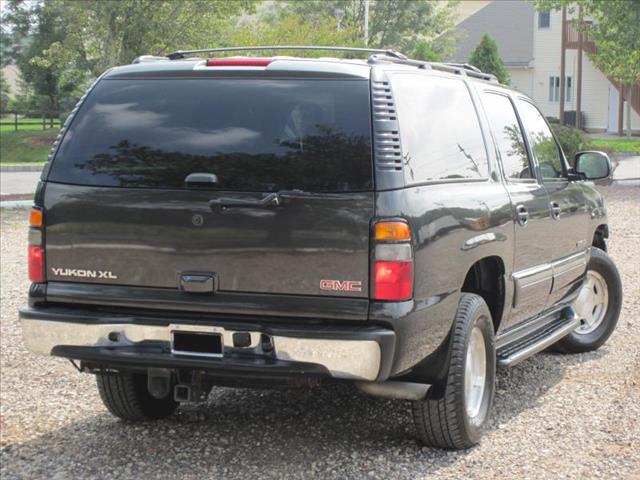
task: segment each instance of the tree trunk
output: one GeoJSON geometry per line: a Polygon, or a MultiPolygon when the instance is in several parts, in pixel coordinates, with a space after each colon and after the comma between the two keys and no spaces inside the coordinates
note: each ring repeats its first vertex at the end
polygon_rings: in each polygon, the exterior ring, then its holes
{"type": "Polygon", "coordinates": [[[632,85],[630,84],[626,86],[626,114],[627,131],[626,133],[627,137],[631,137],[631,101],[632,85]]]}
{"type": "Polygon", "coordinates": [[[616,84],[616,88],[618,88],[618,104],[617,113],[618,115],[617,134],[620,138],[623,136],[624,128],[624,96],[625,86],[621,81],[616,84]]]}

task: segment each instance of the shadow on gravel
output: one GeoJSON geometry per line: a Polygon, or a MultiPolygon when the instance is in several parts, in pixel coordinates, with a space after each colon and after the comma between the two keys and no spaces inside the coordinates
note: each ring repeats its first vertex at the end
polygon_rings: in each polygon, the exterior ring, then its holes
{"type": "MultiPolygon", "coordinates": [[[[348,385],[333,385],[312,390],[268,390],[214,389],[207,404],[182,407],[173,418],[153,424],[127,424],[104,414],[82,420],[26,443],[7,446],[2,451],[2,479],[21,477],[74,478],[201,478],[216,475],[232,478],[260,477],[265,478],[297,477],[346,478],[369,476],[375,478],[412,478],[417,475],[426,477],[464,457],[466,452],[447,452],[421,447],[416,441],[408,402],[386,401],[365,396],[348,385]]],[[[564,377],[565,369],[574,364],[593,361],[608,352],[604,350],[587,355],[567,356],[548,354],[539,355],[514,368],[499,373],[495,409],[489,433],[527,409],[533,408],[542,401],[547,391],[564,377]]]]}

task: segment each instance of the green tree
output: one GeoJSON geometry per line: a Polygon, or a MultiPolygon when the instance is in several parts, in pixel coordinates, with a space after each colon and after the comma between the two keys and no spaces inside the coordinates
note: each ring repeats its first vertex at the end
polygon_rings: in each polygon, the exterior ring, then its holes
{"type": "Polygon", "coordinates": [[[112,66],[129,63],[137,56],[143,54],[163,55],[173,50],[214,46],[230,17],[244,11],[251,11],[255,2],[251,0],[188,0],[43,0],[36,2],[21,0],[10,0],[2,14],[3,33],[2,52],[17,63],[25,81],[34,90],[30,102],[37,100],[42,109],[56,113],[70,109],[90,81],[112,66]]]}
{"type": "Polygon", "coordinates": [[[1,65],[4,66],[14,61],[16,56],[23,44],[32,27],[31,23],[32,17],[31,12],[32,8],[23,0],[8,0],[3,2],[0,11],[0,45],[1,65]]]}
{"type": "MultiPolygon", "coordinates": [[[[574,17],[574,21],[577,28],[586,31],[588,38],[595,43],[596,49],[595,53],[588,53],[589,58],[604,74],[627,86],[628,93],[633,84],[640,83],[640,0],[535,0],[536,9],[541,10],[559,9],[566,5],[569,14],[574,17]],[[579,21],[580,14],[591,22],[583,23],[579,21]],[[581,13],[577,8],[582,6],[581,13]]],[[[627,134],[630,135],[630,102],[627,102],[627,134]]]]}
{"type": "Polygon", "coordinates": [[[442,61],[446,56],[447,47],[443,46],[448,44],[439,43],[434,45],[435,43],[424,40],[419,40],[416,45],[412,54],[411,57],[419,60],[430,61],[442,61]]]}
{"type": "MultiPolygon", "coordinates": [[[[350,30],[342,28],[338,29],[336,18],[326,15],[303,16],[283,10],[275,10],[268,8],[269,4],[264,4],[258,7],[255,15],[241,17],[229,22],[221,34],[220,45],[225,46],[287,45],[314,45],[329,46],[333,45],[350,46],[362,46],[353,42],[350,30]]],[[[301,51],[277,51],[277,55],[313,56],[326,55],[326,52],[314,51],[305,52],[301,51]]],[[[267,51],[264,55],[272,53],[267,51]]]]}
{"type": "Polygon", "coordinates": [[[339,19],[339,27],[347,33],[350,40],[349,44],[367,46],[375,48],[393,48],[415,57],[436,57],[443,58],[452,51],[455,43],[455,37],[451,35],[441,35],[454,27],[456,1],[449,0],[436,2],[428,0],[370,0],[368,28],[368,37],[365,41],[364,23],[365,7],[365,0],[297,0],[277,3],[277,8],[284,9],[305,18],[324,16],[339,19]]]}
{"type": "Polygon", "coordinates": [[[479,68],[484,72],[493,74],[497,77],[500,83],[508,85],[510,82],[510,77],[499,54],[497,45],[493,38],[488,34],[484,34],[480,42],[470,55],[469,59],[469,63],[479,68]]]}
{"type": "Polygon", "coordinates": [[[242,12],[251,11],[255,2],[251,0],[191,0],[187,1],[173,0],[94,0],[72,1],[64,1],[68,11],[68,33],[64,46],[77,52],[90,67],[93,75],[98,75],[110,67],[129,63],[136,57],[143,54],[164,55],[173,50],[214,46],[220,41],[220,33],[227,23],[229,18],[242,12]]]}
{"type": "Polygon", "coordinates": [[[51,113],[58,112],[60,96],[58,81],[59,72],[66,67],[55,63],[44,64],[39,61],[40,55],[53,44],[64,39],[65,35],[65,22],[60,2],[28,2],[20,0],[12,0],[7,5],[2,17],[3,26],[10,25],[10,32],[3,40],[3,54],[8,54],[8,58],[3,58],[3,62],[14,61],[19,69],[22,79],[33,90],[34,94],[29,96],[29,106],[40,113],[45,112],[51,113]]]}

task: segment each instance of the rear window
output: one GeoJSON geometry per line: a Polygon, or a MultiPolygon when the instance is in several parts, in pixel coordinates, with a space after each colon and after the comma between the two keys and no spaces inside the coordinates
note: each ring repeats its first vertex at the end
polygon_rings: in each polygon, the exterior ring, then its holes
{"type": "Polygon", "coordinates": [[[372,164],[368,81],[349,80],[221,79],[109,79],[99,82],[79,110],[63,140],[52,166],[49,181],[84,185],[130,187],[185,188],[184,180],[190,173],[213,173],[219,179],[212,189],[246,191],[274,191],[290,189],[333,192],[370,190],[372,186],[372,164]]]}
{"type": "Polygon", "coordinates": [[[468,89],[462,80],[430,76],[403,74],[394,77],[393,85],[396,98],[406,181],[408,185],[432,181],[470,179],[483,179],[488,177],[488,163],[485,145],[476,111],[468,89]]]}

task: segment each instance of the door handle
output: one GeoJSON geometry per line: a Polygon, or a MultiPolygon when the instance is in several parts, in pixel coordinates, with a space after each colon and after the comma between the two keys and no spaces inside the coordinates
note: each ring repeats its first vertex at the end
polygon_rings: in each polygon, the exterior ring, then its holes
{"type": "Polygon", "coordinates": [[[198,172],[189,174],[185,179],[184,182],[186,186],[212,186],[218,183],[218,179],[215,174],[207,173],[196,173],[198,172]]]}
{"type": "Polygon", "coordinates": [[[554,201],[550,203],[551,213],[552,218],[557,220],[560,216],[561,210],[559,203],[554,201]]]}
{"type": "Polygon", "coordinates": [[[216,277],[214,273],[179,273],[178,283],[180,290],[192,293],[212,293],[215,291],[216,281],[216,277]]]}
{"type": "Polygon", "coordinates": [[[525,227],[528,222],[529,214],[527,208],[523,205],[518,205],[516,208],[516,213],[518,224],[525,227]]]}

